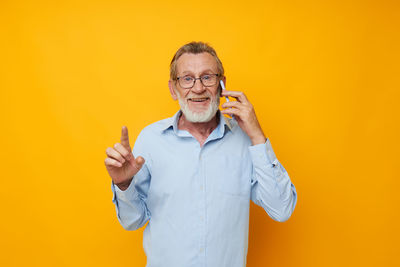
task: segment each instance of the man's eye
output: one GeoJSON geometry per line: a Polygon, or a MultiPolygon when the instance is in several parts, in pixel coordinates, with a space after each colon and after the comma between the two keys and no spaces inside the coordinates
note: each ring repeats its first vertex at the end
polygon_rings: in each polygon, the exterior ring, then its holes
{"type": "Polygon", "coordinates": [[[203,77],[202,75],[202,80],[207,80],[211,79],[211,76],[209,75],[204,75],[203,77]]]}
{"type": "Polygon", "coordinates": [[[193,80],[193,77],[187,76],[186,75],[183,79],[183,80],[188,82],[193,80]]]}

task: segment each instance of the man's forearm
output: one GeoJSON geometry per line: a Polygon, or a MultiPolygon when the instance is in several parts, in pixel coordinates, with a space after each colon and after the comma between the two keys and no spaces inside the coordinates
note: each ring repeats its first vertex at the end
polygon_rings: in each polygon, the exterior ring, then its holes
{"type": "Polygon", "coordinates": [[[270,217],[277,221],[286,221],[291,215],[297,202],[297,193],[295,188],[290,179],[288,174],[276,157],[273,151],[269,140],[268,139],[264,145],[259,145],[250,147],[250,152],[254,168],[254,175],[252,179],[256,181],[253,185],[251,196],[253,201],[258,205],[263,207],[270,217]]]}
{"type": "Polygon", "coordinates": [[[112,187],[113,195],[113,202],[115,205],[118,219],[123,228],[127,230],[135,230],[143,226],[149,219],[149,212],[145,204],[139,195],[135,188],[134,184],[131,184],[129,188],[129,185],[124,192],[113,184],[112,187]]]}

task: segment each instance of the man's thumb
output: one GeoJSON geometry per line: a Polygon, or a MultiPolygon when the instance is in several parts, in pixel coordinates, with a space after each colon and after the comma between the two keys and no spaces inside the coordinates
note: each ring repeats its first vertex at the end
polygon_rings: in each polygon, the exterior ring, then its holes
{"type": "Polygon", "coordinates": [[[139,169],[141,168],[145,161],[143,157],[139,156],[135,159],[135,161],[139,169]]]}

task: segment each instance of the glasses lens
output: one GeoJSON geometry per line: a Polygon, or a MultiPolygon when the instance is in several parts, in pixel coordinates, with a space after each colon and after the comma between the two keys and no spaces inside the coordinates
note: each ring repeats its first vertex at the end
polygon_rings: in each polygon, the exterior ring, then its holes
{"type": "Polygon", "coordinates": [[[179,84],[180,82],[181,87],[185,88],[189,88],[192,87],[195,79],[193,77],[189,76],[184,76],[179,79],[179,84]]]}
{"type": "Polygon", "coordinates": [[[202,77],[201,75],[201,80],[204,86],[212,86],[216,84],[217,80],[217,76],[215,75],[203,75],[202,77]]]}

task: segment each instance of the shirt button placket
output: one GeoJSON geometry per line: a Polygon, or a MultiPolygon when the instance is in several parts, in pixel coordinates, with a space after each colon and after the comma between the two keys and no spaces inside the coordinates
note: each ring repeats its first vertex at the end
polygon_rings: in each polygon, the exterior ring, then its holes
{"type": "Polygon", "coordinates": [[[199,211],[200,211],[199,217],[200,231],[200,245],[199,252],[201,261],[200,262],[200,266],[205,266],[206,262],[205,258],[206,230],[206,223],[205,219],[206,209],[206,194],[205,189],[206,177],[205,172],[204,155],[203,149],[201,149],[199,155],[199,167],[200,173],[199,177],[200,189],[200,207],[199,211]]]}

